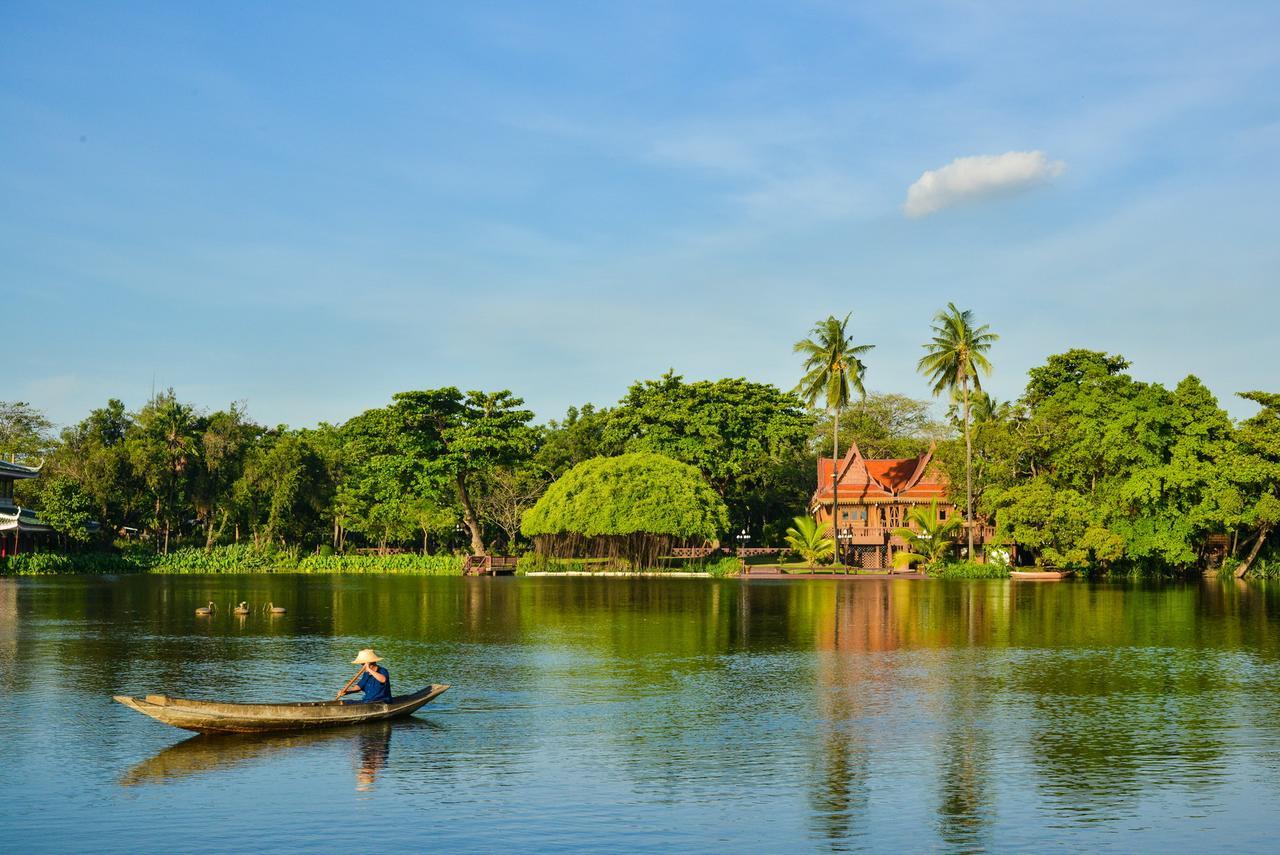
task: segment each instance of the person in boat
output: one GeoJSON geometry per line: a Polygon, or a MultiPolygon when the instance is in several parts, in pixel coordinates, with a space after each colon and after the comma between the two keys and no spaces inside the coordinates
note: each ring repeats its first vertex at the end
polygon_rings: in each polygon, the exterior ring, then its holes
{"type": "Polygon", "coordinates": [[[381,659],[372,648],[361,650],[352,663],[364,666],[354,686],[348,685],[339,695],[339,699],[344,695],[356,692],[363,692],[362,703],[388,703],[392,697],[389,673],[386,668],[377,664],[381,659]]]}

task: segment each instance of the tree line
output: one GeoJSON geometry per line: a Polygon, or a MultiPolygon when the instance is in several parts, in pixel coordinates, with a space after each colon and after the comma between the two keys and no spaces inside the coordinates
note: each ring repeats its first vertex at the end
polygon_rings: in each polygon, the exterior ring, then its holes
{"type": "Polygon", "coordinates": [[[932,446],[951,484],[951,500],[971,519],[997,526],[997,538],[1050,565],[1143,573],[1191,571],[1221,558],[1244,572],[1275,567],[1279,558],[1271,536],[1280,520],[1280,393],[1242,392],[1260,411],[1234,422],[1200,380],[1191,375],[1172,388],[1134,378],[1122,356],[1083,349],[1056,354],[1032,370],[1018,399],[1000,403],[980,387],[994,334],[953,305],[937,315],[919,370],[951,409],[936,419],[930,402],[902,395],[864,392],[866,345],[853,342],[849,317],[825,319],[796,348],[803,358],[802,380],[794,391],[738,378],[689,382],[673,372],[634,383],[613,407],[571,407],[563,418],[540,424],[512,391],[462,391],[454,387],[406,392],[341,424],[299,429],[258,424],[239,403],[209,413],[166,390],[134,412],[115,399],[55,435],[41,411],[23,402],[0,403],[0,453],[14,459],[45,459],[41,478],[17,482],[18,502],[31,505],[66,538],[100,548],[131,536],[157,550],[234,543],[340,552],[359,547],[516,552],[528,547],[520,532],[522,516],[553,483],[577,463],[637,452],[662,454],[696,468],[729,511],[722,541],[743,535],[756,545],[782,545],[795,514],[804,512],[814,489],[815,459],[857,443],[868,457],[911,457],[932,446]]]}

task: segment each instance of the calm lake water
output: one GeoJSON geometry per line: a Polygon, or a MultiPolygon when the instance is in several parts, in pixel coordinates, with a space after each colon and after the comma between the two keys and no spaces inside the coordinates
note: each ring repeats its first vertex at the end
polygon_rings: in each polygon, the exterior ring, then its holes
{"type": "Polygon", "coordinates": [[[267,576],[0,579],[0,781],[0,829],[6,851],[317,851],[777,851],[1048,849],[1275,850],[1280,818],[1280,589],[1217,583],[1152,586],[1068,583],[532,578],[500,579],[267,576]],[[385,656],[398,693],[445,681],[455,688],[404,723],[271,737],[192,737],[111,702],[111,695],[156,693],[243,701],[329,698],[356,669],[347,662],[369,644],[385,656]],[[287,605],[287,616],[235,618],[230,603],[287,605]],[[210,620],[192,610],[211,599],[221,608],[210,620]]]}

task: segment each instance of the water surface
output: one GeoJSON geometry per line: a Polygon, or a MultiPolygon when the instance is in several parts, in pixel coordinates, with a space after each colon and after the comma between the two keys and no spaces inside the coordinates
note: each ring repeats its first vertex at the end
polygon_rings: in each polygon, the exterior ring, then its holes
{"type": "Polygon", "coordinates": [[[464,851],[769,851],[1081,849],[1269,850],[1280,826],[1271,807],[1280,795],[1280,590],[1216,583],[1154,586],[1072,583],[533,578],[517,579],[291,576],[0,579],[1,776],[0,827],[9,851],[121,851],[198,847],[213,851],[388,849],[464,851]],[[111,702],[111,695],[159,693],[236,701],[318,699],[330,696],[355,670],[348,661],[365,645],[384,654],[398,693],[445,681],[455,687],[409,721],[288,736],[191,737],[111,702]],[[287,606],[284,617],[230,615],[239,600],[287,606]],[[209,599],[220,607],[211,619],[192,614],[209,599]]]}

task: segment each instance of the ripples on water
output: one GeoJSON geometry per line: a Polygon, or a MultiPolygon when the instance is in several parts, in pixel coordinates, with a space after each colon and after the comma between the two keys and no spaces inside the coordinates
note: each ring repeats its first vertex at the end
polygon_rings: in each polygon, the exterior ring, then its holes
{"type": "Polygon", "coordinates": [[[0,685],[4,690],[1,828],[9,851],[346,849],[374,838],[383,849],[466,851],[780,851],[1045,849],[1267,850],[1278,828],[1271,815],[1280,763],[1278,592],[1265,588],[877,581],[781,583],[696,580],[355,578],[282,576],[0,580],[0,685]],[[323,699],[345,682],[355,650],[373,644],[385,655],[399,693],[439,680],[455,687],[410,721],[292,735],[189,737],[112,703],[111,695],[155,692],[230,700],[323,699]],[[192,616],[206,600],[286,603],[286,617],[192,616]]]}

